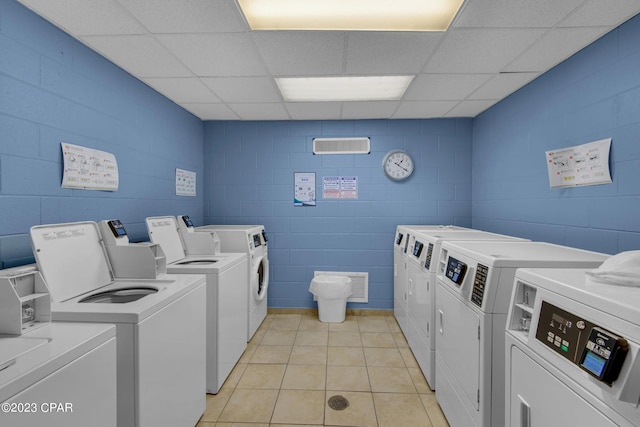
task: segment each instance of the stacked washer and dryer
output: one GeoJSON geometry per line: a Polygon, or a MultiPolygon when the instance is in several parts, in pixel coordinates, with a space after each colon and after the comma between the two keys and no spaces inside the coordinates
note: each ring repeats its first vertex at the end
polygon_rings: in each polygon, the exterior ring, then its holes
{"type": "Polygon", "coordinates": [[[640,289],[638,283],[640,276],[636,275],[634,287],[591,280],[584,269],[522,269],[517,271],[508,315],[505,352],[506,370],[505,390],[506,398],[506,427],[536,427],[559,426],[640,427],[640,289]]]}
{"type": "MultiPolygon", "coordinates": [[[[518,268],[535,267],[566,269],[571,268],[596,268],[606,259],[608,255],[541,242],[491,241],[453,242],[442,242],[436,274],[436,397],[451,427],[490,427],[503,426],[505,422],[505,327],[515,275],[518,268]]],[[[546,425],[563,425],[556,422],[546,425]]]]}
{"type": "Polygon", "coordinates": [[[250,341],[253,336],[266,317],[267,313],[267,292],[269,284],[269,274],[268,239],[263,225],[205,225],[207,226],[196,227],[196,231],[215,231],[220,240],[222,252],[239,252],[246,253],[249,258],[247,273],[248,283],[248,301],[246,342],[250,341]]]}

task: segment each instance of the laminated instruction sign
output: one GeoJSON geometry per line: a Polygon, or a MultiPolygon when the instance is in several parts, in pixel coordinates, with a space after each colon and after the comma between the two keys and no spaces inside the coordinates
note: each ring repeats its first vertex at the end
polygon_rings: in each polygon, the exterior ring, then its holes
{"type": "Polygon", "coordinates": [[[555,188],[581,186],[607,184],[612,182],[609,167],[609,157],[611,138],[608,138],[581,145],[557,150],[546,151],[549,180],[551,188],[555,188]]]}
{"type": "Polygon", "coordinates": [[[118,189],[119,179],[118,168],[116,159],[113,154],[106,152],[63,142],[61,144],[63,159],[63,176],[61,186],[65,188],[92,190],[98,190],[115,191],[118,189]]]}
{"type": "Polygon", "coordinates": [[[181,196],[196,196],[196,173],[191,171],[184,170],[176,168],[175,172],[176,174],[175,178],[176,188],[176,195],[181,196]]]}
{"type": "Polygon", "coordinates": [[[323,179],[323,199],[358,199],[358,177],[354,176],[325,176],[323,179]]]}

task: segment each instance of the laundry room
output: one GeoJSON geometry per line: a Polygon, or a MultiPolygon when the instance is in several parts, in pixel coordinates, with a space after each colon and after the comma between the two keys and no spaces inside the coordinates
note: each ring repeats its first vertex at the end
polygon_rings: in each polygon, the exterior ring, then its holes
{"type": "MultiPolygon", "coordinates": [[[[38,422],[68,425],[74,412],[46,413],[41,396],[55,409],[72,407],[81,426],[88,409],[101,411],[104,425],[145,426],[162,421],[187,426],[343,425],[376,426],[412,425],[497,427],[516,425],[539,427],[535,408],[507,395],[513,388],[528,391],[525,379],[494,391],[482,387],[501,364],[566,370],[585,361],[536,362],[548,352],[535,338],[542,305],[560,307],[554,314],[604,330],[616,345],[631,343],[618,380],[595,379],[592,372],[560,379],[561,383],[586,383],[584,397],[612,389],[612,397],[588,402],[613,425],[640,427],[640,397],[631,380],[639,371],[637,315],[618,292],[593,295],[575,284],[574,276],[556,275],[554,260],[514,251],[512,265],[499,257],[507,243],[486,254],[471,241],[509,241],[569,249],[585,258],[556,257],[576,269],[594,269],[610,256],[640,250],[640,5],[632,1],[573,0],[565,2],[466,0],[445,30],[253,30],[241,7],[249,0],[158,2],[137,0],[89,1],[0,0],[0,286],[16,291],[24,320],[46,325],[14,333],[12,298],[0,300],[0,402],[37,402],[38,422]],[[283,91],[288,77],[385,77],[408,76],[398,97],[340,99],[358,84],[353,81],[333,99],[287,98],[283,91]],[[73,382],[84,373],[64,374],[79,392],[47,397],[48,386],[33,394],[25,383],[37,376],[27,365],[41,363],[51,353],[51,375],[64,364],[105,363],[107,374],[91,373],[107,398],[102,407],[76,396],[96,396],[73,382]],[[480,331],[500,335],[518,356],[510,360],[504,346],[478,358],[487,368],[468,383],[452,374],[470,361],[455,356],[456,341],[471,334],[441,327],[458,308],[459,319],[478,319],[478,355],[483,353],[480,331]],[[554,182],[552,153],[596,143],[602,148],[599,165],[609,176],[593,185],[554,182]],[[118,163],[110,188],[70,184],[65,145],[98,153],[118,163]],[[315,277],[349,276],[351,287],[341,323],[319,321],[319,297],[309,290],[315,277]],[[114,308],[76,308],[73,302],[91,294],[112,302],[126,294],[101,295],[121,279],[152,294],[114,308]],[[156,366],[168,366],[173,358],[192,367],[178,382],[179,369],[151,381],[154,363],[134,367],[134,352],[154,361],[146,349],[167,355],[156,366]],[[199,397],[183,404],[184,412],[160,411],[170,397],[188,396],[197,387],[199,397]],[[592,301],[635,317],[624,323],[611,312],[592,314],[592,301]],[[175,341],[148,342],[155,332],[132,333],[146,324],[175,341]],[[522,297],[524,283],[540,290],[529,306],[522,297]],[[172,396],[144,391],[178,383],[172,396]],[[482,287],[472,280],[484,266],[490,270],[482,287]],[[180,331],[205,318],[207,325],[183,335],[180,331]],[[131,381],[124,385],[121,361],[126,358],[131,381]],[[345,144],[324,152],[318,146],[327,141],[345,144]],[[343,148],[353,141],[365,144],[355,150],[343,148]],[[125,338],[127,355],[114,343],[125,338]],[[300,179],[312,182],[303,195],[300,179]],[[194,348],[193,357],[178,349],[194,348]]],[[[7,414],[4,403],[0,418],[33,425],[25,415],[7,414]]],[[[586,348],[585,336],[569,343],[586,348]]]]}

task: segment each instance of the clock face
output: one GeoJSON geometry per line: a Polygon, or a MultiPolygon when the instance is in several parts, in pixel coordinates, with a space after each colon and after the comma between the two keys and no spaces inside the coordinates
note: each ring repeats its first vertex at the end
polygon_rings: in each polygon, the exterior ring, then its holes
{"type": "Polygon", "coordinates": [[[403,180],[409,177],[412,173],[414,169],[414,164],[410,156],[406,152],[398,150],[388,152],[383,161],[383,168],[386,175],[391,179],[397,181],[403,180]]]}

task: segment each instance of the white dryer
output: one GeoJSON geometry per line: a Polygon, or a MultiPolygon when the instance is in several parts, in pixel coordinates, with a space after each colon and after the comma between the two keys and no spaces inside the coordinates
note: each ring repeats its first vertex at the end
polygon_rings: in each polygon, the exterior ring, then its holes
{"type": "Polygon", "coordinates": [[[413,233],[420,231],[451,230],[469,230],[465,228],[451,225],[397,225],[394,243],[394,315],[401,329],[405,335],[409,334],[408,311],[408,262],[410,250],[413,249],[414,240],[413,233]]]}
{"type": "Polygon", "coordinates": [[[426,230],[421,231],[411,230],[409,242],[407,280],[407,303],[408,327],[405,335],[415,357],[431,389],[434,390],[436,386],[435,365],[435,351],[436,339],[434,327],[436,320],[436,268],[438,264],[441,244],[445,241],[527,241],[527,240],[504,235],[469,229],[448,229],[426,230]]]}
{"type": "Polygon", "coordinates": [[[590,268],[598,267],[608,256],[603,254],[540,242],[494,241],[448,242],[442,242],[436,274],[436,397],[451,427],[500,427],[504,425],[504,346],[506,318],[516,270],[521,267],[590,268]]]}
{"type": "Polygon", "coordinates": [[[242,252],[247,254],[249,258],[248,270],[248,309],[247,313],[248,323],[246,338],[247,342],[251,339],[266,317],[268,304],[269,268],[268,245],[268,239],[263,225],[207,225],[200,227],[196,227],[196,230],[205,232],[214,231],[220,239],[222,252],[242,252]]]}
{"type": "Polygon", "coordinates": [[[0,400],[2,407],[0,414],[0,426],[29,427],[40,425],[79,427],[91,426],[102,427],[117,427],[116,378],[116,329],[114,325],[100,324],[55,322],[19,336],[0,336],[0,400]]]}
{"type": "Polygon", "coordinates": [[[93,221],[63,224],[35,226],[31,228],[30,235],[38,267],[48,286],[51,296],[52,321],[112,323],[116,325],[117,347],[117,427],[150,426],[194,426],[205,409],[205,315],[205,289],[203,276],[189,275],[160,275],[158,279],[120,279],[114,276],[97,224],[93,221]]]}
{"type": "MultiPolygon", "coordinates": [[[[246,349],[247,311],[248,298],[246,281],[247,257],[246,253],[227,253],[215,255],[188,255],[183,243],[191,237],[179,232],[178,220],[172,216],[147,218],[146,222],[151,242],[160,244],[167,257],[167,272],[178,274],[204,274],[206,278],[206,297],[207,313],[206,332],[207,354],[207,375],[206,388],[208,393],[216,394],[246,349]]],[[[213,249],[215,245],[220,246],[214,233],[193,233],[202,242],[210,242],[211,253],[218,251],[213,249]]],[[[199,249],[198,253],[207,252],[199,249]]],[[[206,244],[199,245],[206,248],[206,244]]]]}
{"type": "Polygon", "coordinates": [[[515,427],[580,426],[605,427],[609,426],[640,427],[640,289],[592,282],[586,283],[585,269],[519,269],[516,274],[507,323],[505,369],[506,425],[515,427]]]}

